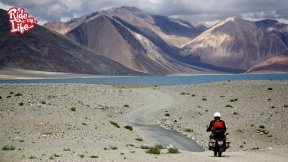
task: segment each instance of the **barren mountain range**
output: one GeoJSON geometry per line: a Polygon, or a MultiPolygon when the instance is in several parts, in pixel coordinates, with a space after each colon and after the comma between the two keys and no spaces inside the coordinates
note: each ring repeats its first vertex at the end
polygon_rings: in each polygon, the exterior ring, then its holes
{"type": "MultiPolygon", "coordinates": [[[[220,22],[203,33],[183,47],[182,55],[189,59],[204,62],[218,66],[221,66],[246,70],[270,58],[283,54],[287,51],[288,39],[288,25],[280,23],[274,20],[266,20],[254,22],[234,17],[230,17],[220,22]]],[[[274,69],[277,71],[280,69],[274,69]]]]}
{"type": "Polygon", "coordinates": [[[182,58],[179,54],[177,49],[171,45],[182,46],[184,43],[200,34],[203,30],[199,24],[197,28],[190,24],[184,26],[174,21],[166,17],[156,16],[153,17],[134,7],[125,7],[115,8],[105,11],[97,12],[74,19],[65,23],[59,23],[59,30],[55,30],[55,27],[57,23],[53,22],[43,25],[47,27],[54,26],[51,28],[60,33],[66,29],[64,34],[70,37],[74,40],[92,49],[113,60],[118,62],[127,67],[145,73],[160,75],[170,74],[193,73],[201,71],[212,71],[189,64],[183,63],[182,58]],[[165,32],[175,35],[168,35],[164,33],[165,32]],[[160,28],[165,28],[163,33],[160,28]],[[172,28],[178,28],[182,30],[176,30],[172,28]],[[167,24],[160,22],[164,20],[167,24]],[[166,40],[162,39],[162,35],[166,40]],[[169,23],[173,25],[166,25],[169,23]]]}
{"type": "Polygon", "coordinates": [[[230,73],[255,72],[262,72],[287,71],[288,31],[288,25],[274,20],[250,21],[234,17],[230,17],[209,28],[203,23],[193,23],[164,16],[158,15],[150,15],[135,7],[124,6],[119,8],[113,8],[109,10],[99,11],[76,18],[74,18],[66,22],[52,21],[42,25],[46,28],[58,32],[58,34],[38,26],[26,34],[34,37],[27,39],[13,39],[9,38],[9,24],[5,17],[7,13],[1,10],[1,23],[5,25],[7,30],[1,29],[0,37],[2,38],[0,44],[1,57],[0,58],[0,66],[17,66],[28,69],[54,71],[101,74],[110,71],[109,74],[136,75],[145,73],[152,75],[163,75],[205,73],[218,73],[226,72],[230,73]],[[104,72],[98,72],[102,67],[100,63],[108,67],[107,60],[111,69],[115,65],[120,66],[112,71],[108,70],[104,72]],[[28,51],[35,55],[20,55],[28,51]],[[81,60],[81,64],[74,61],[74,57],[81,60]],[[11,53],[7,53],[13,48],[13,59],[11,59],[11,53]],[[92,59],[98,59],[94,63],[92,59]]]}
{"type": "MultiPolygon", "coordinates": [[[[229,72],[244,72],[265,61],[271,58],[285,53],[288,49],[288,25],[272,20],[264,20],[254,22],[234,17],[230,17],[209,28],[203,23],[193,23],[158,15],[150,15],[135,7],[130,7],[124,6],[119,8],[113,8],[109,10],[101,11],[79,17],[66,22],[47,22],[44,26],[60,33],[65,34],[80,43],[115,61],[116,61],[129,68],[146,73],[156,74],[187,73],[220,71],[229,72]]],[[[280,68],[275,69],[275,71],[285,71],[285,65],[284,69],[280,68]]]]}
{"type": "Polygon", "coordinates": [[[0,24],[1,28],[0,33],[0,66],[9,67],[21,68],[33,70],[78,73],[90,74],[107,75],[142,75],[144,74],[129,69],[114,61],[100,55],[95,51],[84,46],[60,34],[51,31],[37,24],[34,29],[23,34],[13,34],[9,33],[10,25],[8,21],[8,17],[5,10],[0,9],[0,24]]]}

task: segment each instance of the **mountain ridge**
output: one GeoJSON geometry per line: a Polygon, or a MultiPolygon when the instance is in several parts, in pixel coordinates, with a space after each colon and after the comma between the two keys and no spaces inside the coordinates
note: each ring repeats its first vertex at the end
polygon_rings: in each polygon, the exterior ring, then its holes
{"type": "Polygon", "coordinates": [[[125,66],[138,71],[153,74],[159,75],[176,73],[189,72],[193,72],[193,70],[186,67],[180,69],[169,62],[163,61],[164,60],[172,58],[165,58],[156,50],[149,54],[147,49],[143,48],[146,41],[140,43],[141,40],[145,39],[145,36],[140,36],[132,30],[123,26],[123,22],[119,19],[114,19],[106,16],[102,15],[88,22],[83,23],[76,28],[70,31],[67,35],[68,36],[82,44],[102,54],[107,57],[120,63],[125,66]],[[154,57],[155,53],[161,58],[154,57]],[[87,39],[84,42],[83,39],[87,39]]]}
{"type": "MultiPolygon", "coordinates": [[[[267,32],[264,27],[260,28],[259,25],[257,27],[257,22],[254,22],[234,17],[230,17],[218,23],[209,29],[204,32],[194,39],[187,45],[183,47],[181,54],[186,57],[192,59],[198,59],[198,61],[209,63],[217,66],[232,67],[240,69],[247,70],[253,66],[275,56],[287,51],[287,47],[285,41],[280,37],[279,31],[267,32]],[[264,35],[265,31],[268,34],[264,35]]],[[[285,23],[284,26],[288,26],[285,23]]],[[[288,39],[287,35],[285,39],[288,39]]],[[[280,29],[284,29],[283,27],[280,29]]]]}
{"type": "Polygon", "coordinates": [[[0,66],[11,67],[18,67],[31,70],[49,71],[56,72],[65,72],[86,74],[109,75],[144,75],[143,73],[137,72],[127,68],[120,64],[100,55],[93,50],[81,45],[67,37],[49,30],[37,24],[33,30],[27,32],[22,35],[18,34],[13,34],[9,33],[10,25],[8,21],[7,11],[0,9],[0,24],[1,28],[0,35],[0,50],[1,54],[0,59],[0,66]]]}
{"type": "MultiPolygon", "coordinates": [[[[155,75],[166,75],[186,73],[242,73],[263,62],[272,58],[284,54],[288,49],[288,25],[272,20],[249,21],[236,17],[229,17],[208,28],[205,24],[188,22],[186,21],[159,15],[151,15],[133,6],[121,6],[123,7],[113,8],[108,10],[98,11],[75,18],[65,22],[47,22],[43,26],[69,37],[85,46],[94,50],[99,54],[109,58],[131,69],[144,73],[155,75]],[[102,27],[93,21],[102,19],[106,19],[105,23],[102,27]],[[86,24],[92,24],[97,28],[90,27],[86,24]]],[[[284,71],[287,66],[282,66],[284,71]]]]}

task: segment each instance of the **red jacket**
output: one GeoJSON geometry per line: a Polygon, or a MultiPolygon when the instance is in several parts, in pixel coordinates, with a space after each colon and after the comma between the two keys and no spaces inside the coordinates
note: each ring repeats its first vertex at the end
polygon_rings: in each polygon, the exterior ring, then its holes
{"type": "Polygon", "coordinates": [[[212,120],[210,123],[209,127],[207,128],[207,132],[211,131],[212,132],[213,132],[217,129],[221,129],[225,131],[226,131],[226,125],[224,121],[219,119],[220,120],[212,120]]]}

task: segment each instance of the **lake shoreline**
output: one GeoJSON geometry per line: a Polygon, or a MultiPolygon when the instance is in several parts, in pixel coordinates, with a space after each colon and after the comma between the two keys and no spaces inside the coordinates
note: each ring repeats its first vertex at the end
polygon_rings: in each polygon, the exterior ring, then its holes
{"type": "MultiPolygon", "coordinates": [[[[82,74],[70,73],[52,72],[44,71],[30,70],[15,68],[9,68],[5,67],[1,69],[0,70],[0,80],[29,80],[50,79],[79,79],[84,78],[82,79],[89,78],[112,78],[131,77],[144,77],[142,76],[112,76],[102,75],[82,74]]],[[[271,72],[267,73],[241,73],[237,74],[231,73],[209,73],[189,74],[183,74],[165,75],[165,77],[179,77],[208,76],[220,76],[225,75],[223,76],[236,75],[261,75],[265,74],[269,75],[274,74],[288,74],[288,73],[282,72],[276,72],[274,73],[271,72]]],[[[152,76],[145,76],[148,77],[154,77],[152,76]]],[[[157,77],[161,77],[159,76],[154,76],[157,77]]]]}

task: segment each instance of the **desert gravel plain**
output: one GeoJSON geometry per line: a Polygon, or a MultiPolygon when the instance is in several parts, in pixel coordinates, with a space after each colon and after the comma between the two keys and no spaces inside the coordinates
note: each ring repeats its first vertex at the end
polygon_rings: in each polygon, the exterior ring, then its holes
{"type": "Polygon", "coordinates": [[[165,86],[155,85],[114,85],[92,84],[0,84],[0,120],[1,124],[0,131],[0,162],[39,161],[136,161],[142,162],[151,161],[197,161],[201,162],[228,161],[237,161],[241,162],[254,161],[258,162],[269,161],[288,161],[288,81],[226,81],[222,82],[187,85],[170,85],[165,86]],[[190,152],[180,150],[179,154],[168,154],[165,145],[160,155],[147,154],[141,146],[158,144],[149,140],[143,131],[136,127],[131,131],[123,127],[135,120],[162,126],[167,129],[179,132],[195,141],[207,151],[202,152],[190,152]],[[223,153],[223,157],[213,157],[213,152],[207,150],[207,142],[209,134],[205,130],[207,125],[213,118],[214,111],[219,111],[228,127],[227,133],[232,146],[227,151],[223,153]],[[2,150],[5,145],[14,146],[16,150],[2,150]],[[119,128],[111,124],[111,122],[117,123],[119,128]]]}

